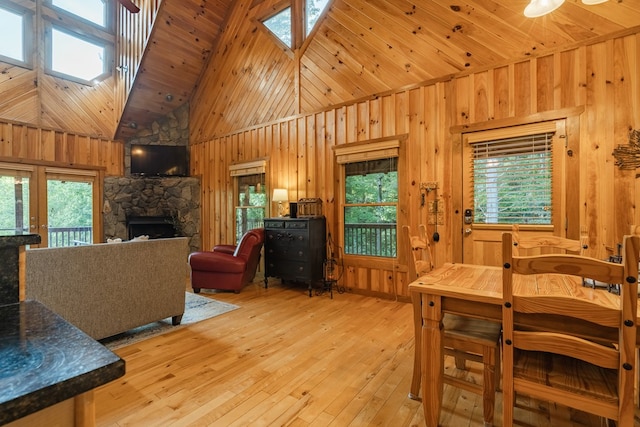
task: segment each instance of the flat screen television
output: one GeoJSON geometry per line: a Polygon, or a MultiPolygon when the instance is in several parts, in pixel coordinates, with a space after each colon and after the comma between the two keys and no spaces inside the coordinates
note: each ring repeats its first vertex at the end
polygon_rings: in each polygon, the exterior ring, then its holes
{"type": "Polygon", "coordinates": [[[131,146],[131,174],[139,176],[188,176],[188,154],[186,146],[148,145],[134,145],[131,146]]]}

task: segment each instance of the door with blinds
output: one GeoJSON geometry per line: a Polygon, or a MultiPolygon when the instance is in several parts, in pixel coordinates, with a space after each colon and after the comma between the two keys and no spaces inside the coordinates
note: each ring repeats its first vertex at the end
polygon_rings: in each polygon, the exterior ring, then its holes
{"type": "Polygon", "coordinates": [[[467,133],[463,134],[463,222],[462,229],[463,263],[500,266],[501,260],[500,242],[503,233],[511,230],[514,223],[519,225],[521,235],[565,235],[564,222],[566,200],[564,178],[564,120],[554,121],[467,133]]]}

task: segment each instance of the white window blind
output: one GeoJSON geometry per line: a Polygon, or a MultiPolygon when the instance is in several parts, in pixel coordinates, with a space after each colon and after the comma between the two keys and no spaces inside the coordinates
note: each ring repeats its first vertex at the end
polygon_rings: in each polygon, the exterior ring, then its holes
{"type": "Polygon", "coordinates": [[[551,224],[552,190],[552,145],[553,131],[529,135],[488,141],[480,141],[472,143],[472,154],[474,205],[474,222],[488,224],[496,223],[509,224],[551,224]]]}
{"type": "Polygon", "coordinates": [[[229,168],[230,176],[234,177],[238,176],[242,176],[258,174],[264,174],[266,171],[266,159],[259,159],[251,161],[237,163],[230,165],[229,168]]]}

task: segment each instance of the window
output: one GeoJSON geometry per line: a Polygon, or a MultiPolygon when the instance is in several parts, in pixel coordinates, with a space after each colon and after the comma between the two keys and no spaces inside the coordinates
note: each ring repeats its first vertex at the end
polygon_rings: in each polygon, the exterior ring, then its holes
{"type": "Polygon", "coordinates": [[[256,228],[262,228],[264,225],[264,219],[266,215],[267,199],[268,194],[265,183],[265,170],[266,162],[263,160],[230,165],[230,172],[234,180],[235,226],[236,242],[249,230],[256,228]]]}
{"type": "Polygon", "coordinates": [[[398,197],[398,158],[399,140],[391,140],[363,144],[355,143],[334,147],[338,163],[343,166],[344,184],[342,202],[342,241],[345,255],[375,256],[395,258],[397,254],[397,219],[398,197]]]}
{"type": "Polygon", "coordinates": [[[106,28],[107,22],[107,0],[84,0],[80,1],[76,0],[51,0],[52,5],[93,23],[106,28]]]}
{"type": "Polygon", "coordinates": [[[288,47],[292,48],[292,33],[291,12],[291,8],[287,6],[287,8],[273,16],[263,21],[263,24],[280,40],[288,47]]]}
{"type": "Polygon", "coordinates": [[[7,8],[3,6],[0,10],[0,60],[17,65],[26,66],[30,65],[30,49],[29,49],[31,37],[31,14],[17,9],[7,8]]]}
{"type": "Polygon", "coordinates": [[[113,33],[109,28],[111,24],[108,12],[109,2],[102,0],[79,1],[71,0],[45,0],[45,6],[52,9],[49,13],[59,15],[61,19],[46,19],[44,23],[45,29],[45,51],[46,72],[59,77],[89,85],[94,84],[107,77],[110,73],[111,62],[113,47],[113,33]]]}
{"type": "Polygon", "coordinates": [[[270,32],[289,48],[299,47],[303,40],[309,35],[321,16],[323,12],[330,0],[291,0],[293,1],[283,3],[277,12],[260,21],[270,32]],[[293,17],[295,7],[299,7],[302,12],[300,22],[294,22],[293,17]]]}
{"type": "Polygon", "coordinates": [[[306,35],[309,35],[325,8],[329,0],[306,0],[306,35]]]}
{"type": "Polygon", "coordinates": [[[477,142],[472,143],[472,155],[474,206],[474,223],[486,224],[552,224],[552,131],[524,136],[477,142]]]}
{"type": "Polygon", "coordinates": [[[97,79],[105,73],[105,63],[106,49],[104,45],[94,43],[79,37],[53,27],[51,32],[50,69],[51,71],[76,78],[81,80],[87,82],[97,79]]]}

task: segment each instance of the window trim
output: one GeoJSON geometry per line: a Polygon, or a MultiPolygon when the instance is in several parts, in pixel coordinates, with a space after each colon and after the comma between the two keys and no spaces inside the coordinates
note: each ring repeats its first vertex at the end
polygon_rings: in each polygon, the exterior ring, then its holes
{"type": "Polygon", "coordinates": [[[45,19],[45,55],[44,70],[46,74],[85,85],[92,86],[106,79],[112,75],[114,49],[112,44],[98,37],[89,36],[77,31],[70,26],[55,24],[45,19]],[[86,80],[82,78],[61,72],[53,69],[52,61],[53,59],[53,40],[52,33],[54,29],[81,40],[104,47],[105,55],[103,61],[103,72],[90,80],[86,80]]]}
{"type": "Polygon", "coordinates": [[[53,4],[53,0],[42,0],[43,5],[52,11],[67,17],[69,21],[79,23],[93,27],[97,29],[111,33],[114,31],[115,25],[115,15],[112,11],[115,1],[102,0],[105,5],[105,25],[103,26],[96,23],[92,22],[61,7],[53,4]]]}
{"type": "Polygon", "coordinates": [[[338,216],[338,238],[339,246],[345,248],[344,218],[346,174],[344,164],[393,157],[397,157],[398,199],[396,203],[396,257],[383,257],[371,255],[351,254],[344,253],[343,257],[348,260],[351,264],[368,265],[372,262],[381,268],[390,268],[398,262],[404,255],[404,250],[402,245],[403,239],[399,231],[402,225],[401,213],[403,202],[400,197],[403,193],[404,172],[402,153],[404,143],[409,136],[405,134],[365,141],[341,144],[333,146],[335,159],[339,166],[339,176],[336,185],[338,216]]]}
{"type": "MultiPolygon", "coordinates": [[[[239,197],[238,178],[251,175],[263,175],[266,188],[270,188],[266,184],[268,158],[261,158],[248,161],[231,163],[228,168],[230,176],[232,180],[232,189],[233,187],[232,199],[234,238],[234,242],[237,237],[236,233],[237,217],[236,218],[237,209],[242,208],[237,204],[239,197]]],[[[263,207],[264,211],[263,219],[267,218],[271,215],[270,210],[270,201],[269,194],[265,192],[266,200],[266,205],[263,207]]],[[[259,207],[250,207],[253,209],[257,209],[259,207]]]]}
{"type": "MultiPolygon", "coordinates": [[[[559,139],[564,138],[566,142],[565,125],[565,118],[489,129],[461,133],[464,149],[471,149],[472,144],[485,141],[533,135],[543,133],[552,133],[551,142],[552,181],[551,186],[551,201],[552,207],[551,224],[547,225],[539,224],[523,224],[523,225],[546,230],[552,229],[554,234],[561,235],[561,230],[565,229],[566,207],[566,192],[562,191],[565,179],[563,172],[565,168],[563,150],[564,146],[559,139]]],[[[510,228],[512,224],[492,224],[474,223],[474,229],[490,229],[504,227],[510,228]]],[[[464,162],[472,162],[471,156],[466,156],[464,162]]],[[[468,193],[473,196],[470,202],[474,202],[473,197],[474,192],[471,188],[468,193]]],[[[463,181],[464,186],[473,185],[472,182],[463,181]]],[[[465,165],[463,169],[471,168],[471,165],[465,165]]]]}

